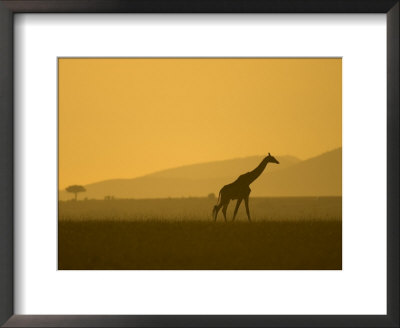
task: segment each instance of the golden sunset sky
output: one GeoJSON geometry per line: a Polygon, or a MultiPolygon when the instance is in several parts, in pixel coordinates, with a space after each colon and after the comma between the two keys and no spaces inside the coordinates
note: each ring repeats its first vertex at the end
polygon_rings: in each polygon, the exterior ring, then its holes
{"type": "Polygon", "coordinates": [[[270,153],[275,156],[290,155],[305,159],[342,146],[342,59],[113,59],[95,59],[59,58],[59,189],[72,184],[85,184],[113,178],[132,178],[168,168],[190,164],[270,153]]]}

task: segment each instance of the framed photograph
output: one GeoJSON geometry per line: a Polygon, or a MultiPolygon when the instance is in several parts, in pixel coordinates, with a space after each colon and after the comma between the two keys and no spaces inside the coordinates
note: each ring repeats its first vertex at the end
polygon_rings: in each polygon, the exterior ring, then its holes
{"type": "Polygon", "coordinates": [[[1,135],[0,323],[6,327],[172,326],[359,327],[399,327],[399,205],[399,1],[263,1],[233,2],[87,1],[0,1],[1,135]]]}
{"type": "Polygon", "coordinates": [[[58,58],[58,270],[342,270],[342,135],[341,58],[170,57],[156,58],[58,58]],[[262,154],[266,144],[271,150],[258,157],[250,154],[262,154]],[[321,105],[325,108],[321,117],[321,105]]]}

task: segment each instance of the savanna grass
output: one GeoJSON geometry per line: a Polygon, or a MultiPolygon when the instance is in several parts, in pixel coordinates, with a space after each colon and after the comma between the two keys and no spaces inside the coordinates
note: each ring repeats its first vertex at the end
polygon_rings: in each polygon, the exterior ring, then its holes
{"type": "MultiPolygon", "coordinates": [[[[232,269],[251,270],[285,270],[289,269],[304,270],[308,269],[335,270],[341,269],[342,255],[341,197],[302,198],[252,198],[250,203],[253,221],[248,223],[243,205],[239,212],[236,221],[225,223],[221,212],[216,223],[211,219],[211,210],[217,199],[197,198],[133,200],[96,200],[59,202],[58,249],[58,263],[59,269],[159,270],[177,269],[182,270],[228,270],[232,269]]],[[[228,220],[232,219],[233,203],[228,210],[228,220]]]]}
{"type": "Polygon", "coordinates": [[[89,270],[94,269],[105,270],[109,269],[140,270],[229,270],[233,269],[248,270],[305,270],[309,269],[328,270],[340,270],[342,264],[341,221],[302,221],[288,222],[266,221],[253,223],[241,222],[218,223],[199,221],[170,221],[148,220],[146,221],[59,221],[59,239],[58,258],[59,269],[89,270]]]}

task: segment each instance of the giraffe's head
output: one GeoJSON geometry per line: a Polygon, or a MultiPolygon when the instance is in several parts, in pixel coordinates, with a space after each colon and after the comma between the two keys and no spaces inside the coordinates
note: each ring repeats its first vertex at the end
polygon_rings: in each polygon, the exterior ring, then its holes
{"type": "Polygon", "coordinates": [[[278,160],[269,153],[268,152],[268,157],[267,155],[268,162],[278,164],[280,164],[278,160]]]}

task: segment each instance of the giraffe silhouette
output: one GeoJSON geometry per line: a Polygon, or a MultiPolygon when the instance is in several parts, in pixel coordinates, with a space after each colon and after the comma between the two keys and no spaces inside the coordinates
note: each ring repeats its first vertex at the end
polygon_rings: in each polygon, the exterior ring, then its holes
{"type": "Polygon", "coordinates": [[[244,200],[246,209],[247,216],[249,221],[251,221],[249,207],[249,197],[251,190],[249,186],[253,182],[262,174],[266,167],[268,163],[272,163],[279,164],[279,162],[272,156],[268,152],[268,156],[264,158],[258,166],[254,170],[239,176],[233,183],[225,185],[220,191],[217,205],[215,205],[213,209],[213,213],[214,221],[216,221],[219,211],[222,206],[222,213],[226,222],[226,213],[230,200],[237,200],[236,206],[234,211],[233,220],[234,221],[238,210],[242,200],[244,200]]]}

